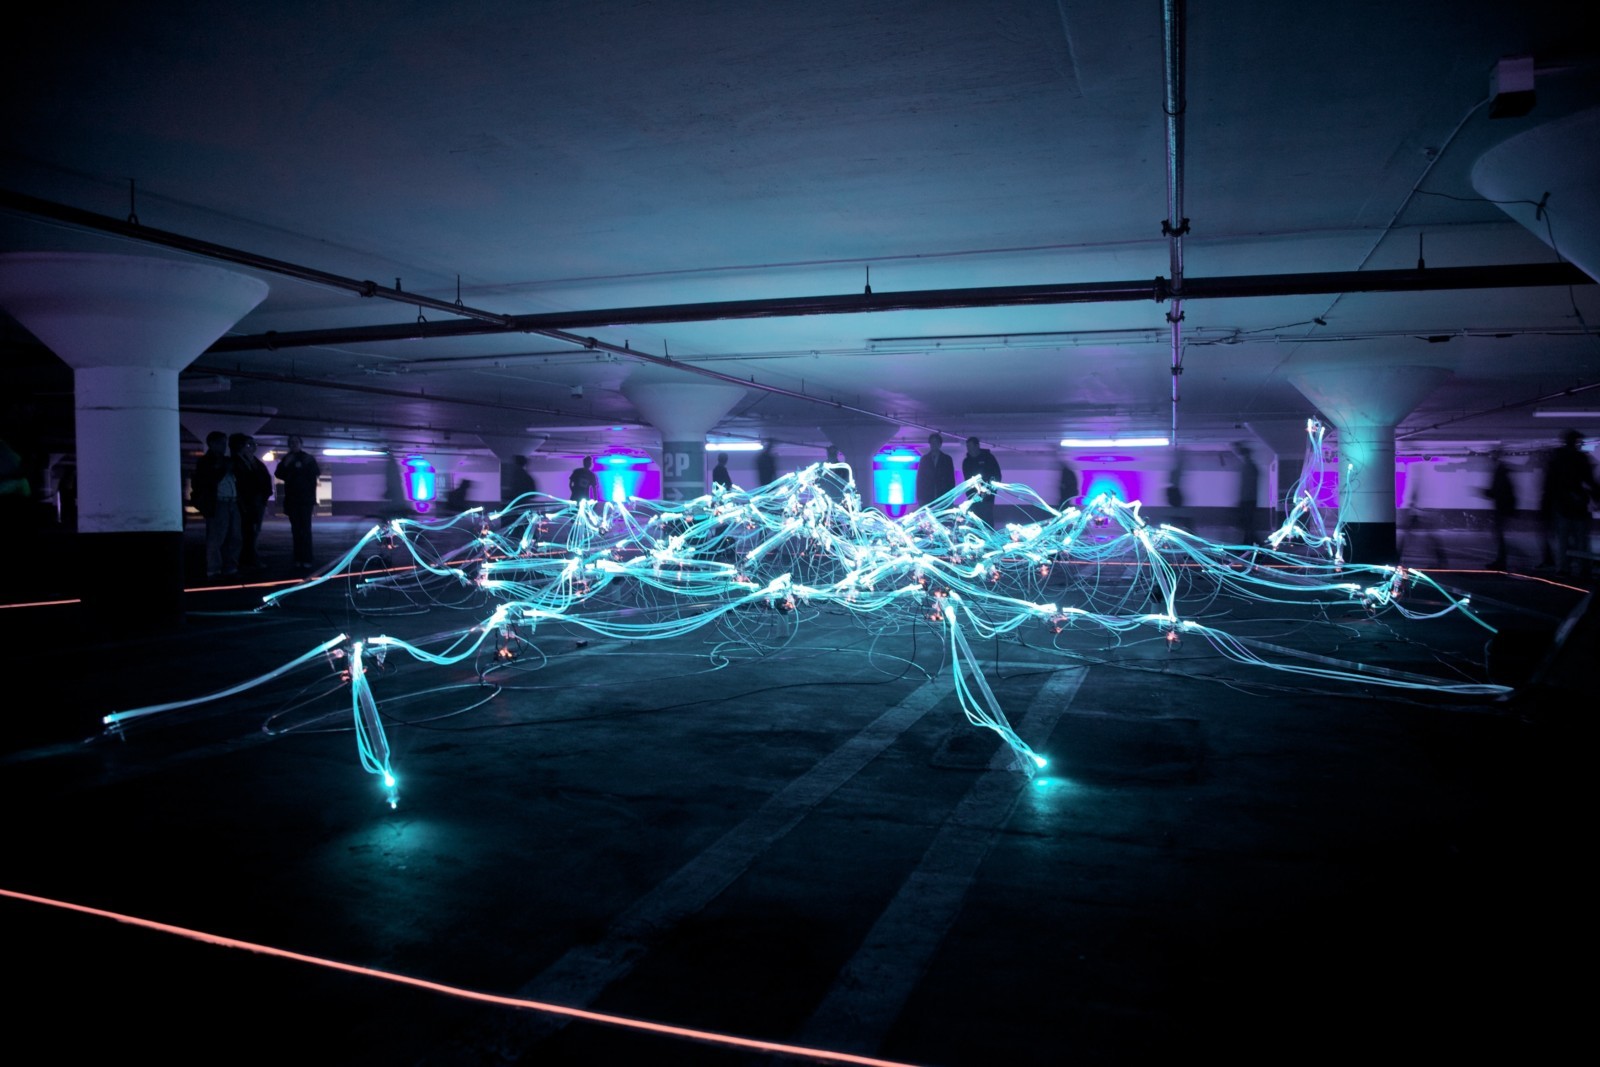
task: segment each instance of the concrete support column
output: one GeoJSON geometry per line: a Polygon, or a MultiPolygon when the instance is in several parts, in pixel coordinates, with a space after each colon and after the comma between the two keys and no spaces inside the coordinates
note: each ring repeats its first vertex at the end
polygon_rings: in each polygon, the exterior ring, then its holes
{"type": "Polygon", "coordinates": [[[84,567],[79,593],[85,610],[117,619],[119,625],[167,625],[182,619],[183,525],[177,374],[268,294],[266,283],[254,277],[185,260],[79,253],[13,253],[0,256],[0,305],[75,370],[80,560],[109,560],[107,567],[84,567]]]}
{"type": "Polygon", "coordinates": [[[623,393],[662,436],[662,499],[672,502],[680,502],[704,495],[708,491],[705,440],[706,433],[746,395],[743,388],[714,382],[686,380],[686,376],[647,368],[633,374],[622,386],[623,393]]]}
{"type": "Polygon", "coordinates": [[[1339,426],[1339,468],[1342,508],[1341,515],[1349,542],[1346,558],[1353,562],[1372,563],[1392,563],[1397,561],[1394,424],[1339,426]]]}
{"type": "Polygon", "coordinates": [[[879,449],[892,438],[898,429],[896,425],[884,422],[825,423],[817,428],[839,451],[842,459],[850,465],[863,506],[871,506],[874,502],[873,461],[879,449]]]}
{"type": "Polygon", "coordinates": [[[1419,366],[1393,366],[1376,363],[1365,365],[1327,366],[1304,371],[1289,380],[1316,405],[1338,432],[1340,495],[1342,503],[1340,518],[1349,542],[1344,557],[1352,563],[1387,564],[1397,563],[1394,429],[1402,417],[1451,375],[1446,368],[1419,366]]]}

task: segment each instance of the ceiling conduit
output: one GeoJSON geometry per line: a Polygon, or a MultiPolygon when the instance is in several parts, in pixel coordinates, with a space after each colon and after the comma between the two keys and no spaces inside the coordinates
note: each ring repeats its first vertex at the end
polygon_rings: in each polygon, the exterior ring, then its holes
{"type": "Polygon", "coordinates": [[[1171,355],[1171,439],[1173,447],[1177,446],[1179,383],[1182,372],[1182,332],[1184,285],[1182,237],[1189,231],[1189,220],[1183,216],[1184,114],[1186,103],[1184,84],[1184,0],[1163,0],[1163,26],[1165,86],[1167,191],[1167,217],[1162,224],[1162,231],[1169,241],[1170,303],[1166,317],[1170,331],[1171,355]]]}
{"type": "MultiPolygon", "coordinates": [[[[911,291],[833,294],[510,315],[440,300],[265,257],[1,189],[0,207],[354,292],[457,315],[464,318],[224,337],[207,350],[208,354],[341,344],[515,333],[538,334],[587,350],[598,350],[845,410],[860,410],[824,398],[764,385],[565,331],[590,328],[920,310],[1173,300],[1175,290],[1166,278],[911,291]]],[[[1565,262],[1414,269],[1183,278],[1183,299],[1197,300],[1363,292],[1400,292],[1591,285],[1596,281],[1576,266],[1565,262]]]]}

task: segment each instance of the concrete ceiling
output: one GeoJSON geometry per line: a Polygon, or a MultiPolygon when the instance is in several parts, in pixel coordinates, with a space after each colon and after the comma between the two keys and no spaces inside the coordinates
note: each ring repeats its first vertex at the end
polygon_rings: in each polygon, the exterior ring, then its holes
{"type": "MultiPolygon", "coordinates": [[[[794,5],[604,0],[576,3],[438,5],[395,0],[382,4],[170,5],[38,12],[0,44],[0,251],[72,250],[191,256],[141,239],[153,229],[504,316],[564,313],[595,349],[518,329],[446,335],[463,317],[236,264],[270,282],[270,296],[185,374],[185,411],[276,411],[260,433],[426,447],[496,441],[515,450],[585,451],[659,444],[623,387],[646,354],[748,383],[718,431],[821,447],[826,425],[859,421],[906,440],[977,433],[1003,451],[1052,452],[1063,434],[1171,433],[1188,446],[1217,447],[1253,430],[1267,438],[1317,412],[1291,379],[1327,366],[1441,366],[1451,373],[1406,415],[1399,432],[1418,448],[1539,447],[1563,426],[1534,416],[1533,399],[1600,383],[1600,296],[1592,284],[1189,298],[1182,301],[1180,402],[1174,407],[1169,304],[1155,299],[851,311],[730,318],[680,305],[873,295],[866,308],[927,291],[1170,279],[1164,13],[1160,0],[816,1],[794,5]],[[102,233],[72,211],[139,221],[140,233],[102,233]],[[422,338],[380,340],[356,327],[427,327],[422,338]]],[[[1572,4],[1465,0],[1301,5],[1195,0],[1182,24],[1184,278],[1251,276],[1555,263],[1552,248],[1473,188],[1471,168],[1495,144],[1600,104],[1600,62],[1572,4]],[[1524,116],[1491,117],[1490,76],[1512,55],[1532,56],[1536,105],[1524,116]]],[[[22,329],[7,321],[4,376],[16,387],[44,365],[22,329]]],[[[1596,234],[1600,221],[1552,198],[1545,216],[1558,242],[1596,234]]]]}

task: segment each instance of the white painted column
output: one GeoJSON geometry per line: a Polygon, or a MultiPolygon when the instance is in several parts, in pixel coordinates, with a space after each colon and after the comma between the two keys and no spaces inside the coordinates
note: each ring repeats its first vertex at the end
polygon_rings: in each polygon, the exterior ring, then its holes
{"type": "Polygon", "coordinates": [[[268,284],[255,277],[188,260],[85,253],[13,253],[0,255],[0,305],[75,370],[75,383],[80,559],[110,561],[78,589],[85,609],[113,611],[124,625],[162,625],[181,619],[183,579],[183,507],[181,487],[178,373],[267,295],[268,284]]]}
{"type": "Polygon", "coordinates": [[[708,431],[744,397],[746,390],[737,386],[708,381],[694,381],[687,375],[647,368],[634,373],[622,386],[623,393],[661,434],[662,500],[680,502],[704,495],[708,491],[705,457],[705,438],[708,431]]]}
{"type": "Polygon", "coordinates": [[[1290,377],[1292,384],[1315,405],[1337,430],[1342,511],[1340,517],[1349,542],[1344,557],[1351,562],[1384,564],[1397,562],[1394,429],[1401,419],[1452,374],[1447,368],[1420,366],[1395,366],[1375,362],[1311,368],[1290,377]]]}

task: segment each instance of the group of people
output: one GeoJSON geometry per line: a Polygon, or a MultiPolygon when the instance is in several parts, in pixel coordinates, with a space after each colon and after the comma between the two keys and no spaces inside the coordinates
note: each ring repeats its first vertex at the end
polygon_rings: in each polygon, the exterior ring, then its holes
{"type": "Polygon", "coordinates": [[[207,577],[231,576],[263,566],[257,548],[268,500],[274,496],[274,480],[284,483],[279,505],[290,520],[293,543],[293,563],[297,568],[309,570],[314,566],[311,529],[320,470],[317,460],[304,450],[300,436],[288,437],[288,451],[272,473],[257,455],[257,441],[248,434],[213,431],[207,435],[205,454],[197,461],[191,482],[191,502],[206,522],[205,561],[207,577]]]}
{"type": "MultiPolygon", "coordinates": [[[[982,447],[980,437],[967,437],[961,468],[963,482],[980,475],[984,481],[970,493],[972,500],[969,512],[993,526],[995,516],[995,495],[992,485],[1001,479],[1002,473],[999,462],[991,450],[982,447]]],[[[933,431],[928,438],[928,449],[917,466],[916,495],[919,503],[925,504],[953,490],[956,484],[954,458],[943,450],[944,437],[933,431]]]]}

